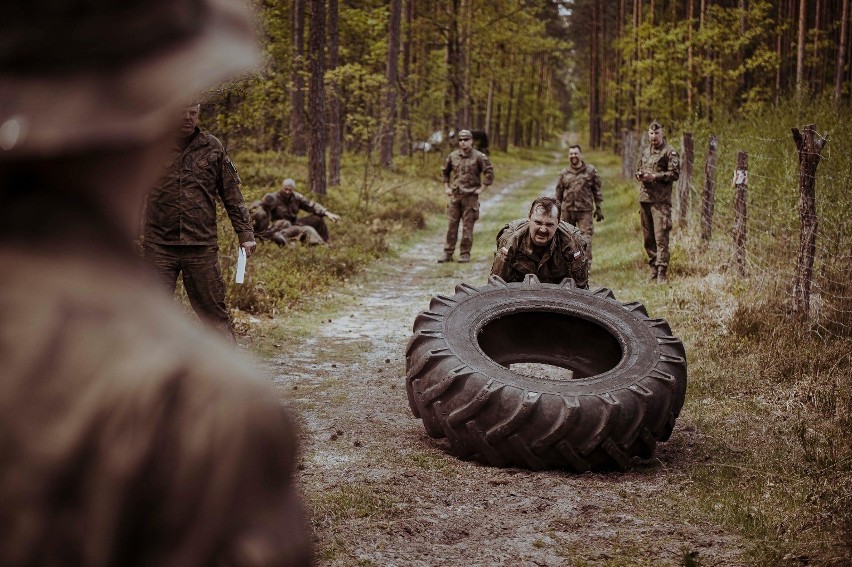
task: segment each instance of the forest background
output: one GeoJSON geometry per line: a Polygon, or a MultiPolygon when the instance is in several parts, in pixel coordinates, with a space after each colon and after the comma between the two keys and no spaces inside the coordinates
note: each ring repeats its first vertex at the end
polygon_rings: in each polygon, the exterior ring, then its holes
{"type": "MultiPolygon", "coordinates": [[[[621,154],[627,131],[641,135],[652,118],[664,123],[669,143],[680,151],[682,135],[689,132],[695,141],[693,177],[681,197],[686,216],[674,230],[673,278],[721,279],[713,290],[731,301],[674,297],[717,333],[694,345],[721,372],[742,372],[726,382],[691,387],[690,396],[745,396],[783,416],[771,431],[773,456],[748,449],[752,463],[775,463],[756,475],[743,454],[731,455],[731,464],[707,471],[706,486],[744,491],[742,510],[709,512],[766,546],[757,551],[758,562],[773,563],[783,558],[831,565],[852,561],[852,354],[852,87],[850,0],[270,0],[256,3],[266,60],[262,71],[210,93],[204,108],[206,126],[224,141],[239,169],[248,201],[277,188],[284,177],[295,177],[300,190],[344,217],[332,230],[332,248],[260,248],[249,285],[229,287],[229,300],[240,312],[271,317],[306,305],[418,230],[435,221],[443,203],[438,168],[444,155],[454,147],[452,134],[462,127],[487,132],[492,160],[499,163],[498,176],[520,171],[568,130],[582,140],[584,150],[621,154]],[[815,123],[818,139],[826,139],[816,177],[818,233],[808,312],[796,312],[793,294],[801,236],[799,161],[790,128],[803,129],[815,123]],[[734,185],[730,183],[739,151],[748,152],[748,242],[745,274],[731,270],[734,185]],[[711,237],[698,234],[703,199],[708,182],[718,179],[711,237]],[[704,162],[711,134],[717,141],[717,161],[711,166],[704,162]],[[730,477],[744,471],[749,482],[731,485],[730,477]]],[[[240,330],[249,338],[258,331],[245,324],[240,330]]],[[[222,254],[226,270],[234,259],[222,254]]]]}

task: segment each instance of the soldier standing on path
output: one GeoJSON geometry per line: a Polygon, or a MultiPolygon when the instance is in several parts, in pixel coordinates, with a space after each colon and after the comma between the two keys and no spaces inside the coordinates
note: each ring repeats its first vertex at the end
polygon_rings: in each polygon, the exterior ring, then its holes
{"type": "Polygon", "coordinates": [[[174,140],[168,167],[155,188],[148,196],[143,233],[143,249],[146,260],[155,267],[168,291],[174,293],[178,276],[182,273],[187,296],[194,310],[199,317],[233,339],[232,321],[225,300],[225,285],[218,262],[218,233],[216,201],[221,199],[246,256],[250,256],[256,245],[250,217],[239,188],[240,179],[220,140],[198,127],[200,103],[192,103],[184,109],[180,127],[174,140]]]}
{"type": "Polygon", "coordinates": [[[271,210],[271,221],[285,220],[294,225],[310,226],[318,233],[324,242],[329,242],[329,230],[323,218],[329,218],[332,222],[336,223],[340,220],[339,216],[329,211],[320,204],[310,200],[300,193],[295,191],[296,185],[294,179],[288,178],[283,180],[281,189],[277,192],[267,194],[264,199],[270,196],[275,199],[275,203],[271,210]],[[301,217],[297,216],[300,209],[313,214],[301,217]]]}
{"type": "Polygon", "coordinates": [[[484,188],[491,185],[494,179],[493,168],[486,154],[474,149],[472,145],[472,133],[468,130],[461,130],[458,135],[459,149],[450,153],[444,161],[441,172],[443,179],[445,192],[450,198],[447,208],[448,226],[443,255],[438,259],[439,263],[452,262],[458,236],[458,225],[462,222],[462,233],[459,262],[465,263],[470,261],[470,254],[472,246],[474,225],[479,216],[479,195],[484,188]]]}
{"type": "Polygon", "coordinates": [[[555,190],[555,195],[561,211],[561,220],[569,223],[577,227],[583,235],[587,243],[587,253],[590,265],[592,258],[592,237],[594,232],[593,215],[595,220],[599,222],[603,220],[601,182],[595,167],[583,161],[580,145],[573,145],[568,148],[570,165],[561,172],[555,190]]]}
{"type": "Polygon", "coordinates": [[[669,261],[669,237],[672,226],[671,214],[672,192],[672,184],[680,177],[680,161],[677,151],[665,142],[663,127],[655,120],[648,126],[649,145],[643,152],[638,164],[635,176],[640,183],[640,216],[644,247],[647,253],[651,270],[649,281],[664,284],[668,283],[667,272],[669,261]]]}

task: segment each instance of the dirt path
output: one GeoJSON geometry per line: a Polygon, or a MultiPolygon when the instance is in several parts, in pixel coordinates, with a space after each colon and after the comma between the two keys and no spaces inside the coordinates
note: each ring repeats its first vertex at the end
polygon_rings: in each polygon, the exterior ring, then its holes
{"type": "MultiPolygon", "coordinates": [[[[377,263],[336,293],[337,310],[315,313],[315,331],[310,338],[289,341],[268,365],[285,402],[299,414],[303,428],[303,459],[300,476],[313,514],[318,565],[388,565],[411,566],[454,565],[742,565],[740,542],[716,526],[694,523],[689,514],[670,503],[670,496],[689,482],[684,465],[696,457],[696,433],[680,423],[671,441],[660,446],[653,461],[638,464],[630,473],[573,475],[555,471],[534,473],[520,469],[497,469],[456,459],[446,452],[444,443],[427,438],[421,423],[409,411],[404,382],[404,355],[413,320],[435,294],[451,295],[457,282],[484,285],[491,257],[476,258],[470,265],[434,263],[441,250],[443,232],[437,226],[397,257],[377,263]]],[[[482,204],[483,219],[496,203],[524,183],[539,184],[544,192],[558,172],[556,165],[528,171],[523,179],[506,185],[482,204]]],[[[491,234],[477,234],[477,239],[493,239],[491,234]]]]}

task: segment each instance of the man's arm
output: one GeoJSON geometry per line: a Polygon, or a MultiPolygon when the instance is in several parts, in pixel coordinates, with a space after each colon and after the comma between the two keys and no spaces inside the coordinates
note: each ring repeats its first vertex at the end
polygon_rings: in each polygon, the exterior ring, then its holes
{"type": "Polygon", "coordinates": [[[482,173],[482,185],[489,186],[493,184],[494,178],[493,166],[491,163],[489,158],[484,154],[480,152],[479,160],[482,173]]]}
{"type": "Polygon", "coordinates": [[[591,188],[595,205],[594,217],[599,222],[603,220],[602,205],[603,198],[601,188],[601,180],[596,169],[592,166],[589,166],[590,170],[590,174],[591,188]]]}
{"type": "Polygon", "coordinates": [[[445,193],[448,195],[452,195],[452,191],[450,187],[450,176],[452,169],[451,154],[445,157],[441,170],[442,179],[444,186],[445,193]]]}
{"type": "Polygon", "coordinates": [[[241,246],[246,250],[246,255],[250,255],[256,245],[252,220],[240,191],[240,180],[235,167],[227,155],[223,152],[220,165],[220,175],[218,191],[219,196],[225,208],[241,246]]]}
{"type": "Polygon", "coordinates": [[[318,203],[309,199],[300,193],[294,192],[293,194],[297,201],[300,209],[320,216],[326,216],[327,212],[327,209],[318,203]]]}
{"type": "Polygon", "coordinates": [[[564,187],[563,180],[564,170],[559,175],[555,189],[555,198],[557,201],[560,212],[562,208],[562,203],[564,195],[565,185],[564,187]]]}
{"type": "Polygon", "coordinates": [[[680,163],[678,153],[673,148],[669,147],[667,159],[667,167],[666,171],[655,174],[655,180],[665,183],[672,183],[678,180],[680,172],[680,163]]]}
{"type": "Polygon", "coordinates": [[[495,275],[498,276],[507,282],[513,281],[514,271],[511,266],[514,255],[514,251],[508,247],[504,246],[498,248],[491,269],[491,275],[495,275]]]}
{"type": "Polygon", "coordinates": [[[588,246],[585,239],[576,227],[561,220],[560,225],[560,230],[563,239],[561,243],[561,247],[562,255],[567,263],[569,272],[577,287],[584,289],[588,289],[589,285],[588,281],[589,263],[587,250],[588,246]]]}

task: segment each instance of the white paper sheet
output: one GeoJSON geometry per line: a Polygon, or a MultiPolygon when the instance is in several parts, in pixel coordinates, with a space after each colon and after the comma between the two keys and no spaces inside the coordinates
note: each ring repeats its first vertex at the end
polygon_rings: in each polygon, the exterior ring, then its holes
{"type": "Polygon", "coordinates": [[[239,247],[238,252],[237,265],[235,278],[235,282],[241,285],[244,281],[245,271],[247,260],[245,249],[243,247],[239,247]]]}

